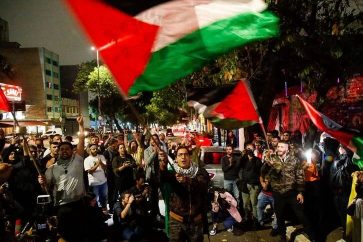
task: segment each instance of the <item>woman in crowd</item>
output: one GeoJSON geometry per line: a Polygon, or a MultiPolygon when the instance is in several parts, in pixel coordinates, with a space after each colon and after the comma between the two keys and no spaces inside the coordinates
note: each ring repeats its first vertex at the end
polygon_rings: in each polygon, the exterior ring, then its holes
{"type": "Polygon", "coordinates": [[[134,184],[134,168],[136,168],[136,163],[134,159],[131,155],[127,153],[126,149],[126,145],[122,143],[118,147],[119,155],[115,157],[114,158],[112,162],[112,168],[115,175],[116,190],[115,195],[115,200],[117,200],[118,196],[123,192],[126,190],[131,188],[134,184]]]}
{"type": "Polygon", "coordinates": [[[214,236],[217,232],[217,226],[219,222],[223,223],[225,229],[229,232],[233,232],[233,227],[236,222],[241,222],[242,219],[237,209],[237,202],[233,196],[222,188],[214,187],[209,190],[209,194],[211,195],[212,199],[211,206],[212,204],[212,220],[213,226],[210,232],[210,235],[214,236]]]}

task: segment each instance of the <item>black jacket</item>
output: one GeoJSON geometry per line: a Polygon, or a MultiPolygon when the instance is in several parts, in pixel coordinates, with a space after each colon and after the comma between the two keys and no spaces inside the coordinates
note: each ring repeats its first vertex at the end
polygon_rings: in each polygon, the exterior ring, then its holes
{"type": "Polygon", "coordinates": [[[248,155],[244,155],[242,158],[241,163],[241,175],[242,181],[248,184],[255,185],[259,185],[259,180],[262,163],[260,159],[254,156],[250,161],[247,156],[248,155]]]}

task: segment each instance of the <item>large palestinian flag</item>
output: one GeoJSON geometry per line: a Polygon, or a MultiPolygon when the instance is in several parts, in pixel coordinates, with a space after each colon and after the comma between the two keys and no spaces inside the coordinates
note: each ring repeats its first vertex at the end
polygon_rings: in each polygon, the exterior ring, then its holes
{"type": "Polygon", "coordinates": [[[354,152],[353,161],[356,165],[358,165],[361,170],[363,170],[363,139],[362,134],[355,130],[347,129],[332,120],[325,115],[317,111],[313,106],[303,99],[298,95],[297,96],[298,98],[308,114],[311,120],[318,129],[327,133],[354,152]]]}
{"type": "Polygon", "coordinates": [[[250,126],[260,121],[255,102],[252,94],[246,81],[242,80],[230,85],[220,87],[206,88],[197,88],[189,90],[188,89],[187,96],[188,105],[195,108],[198,113],[201,114],[208,119],[217,127],[228,129],[233,129],[250,126]]]}
{"type": "Polygon", "coordinates": [[[278,35],[278,18],[266,10],[266,4],[261,0],[123,0],[66,0],[94,44],[99,51],[105,64],[109,67],[119,86],[125,94],[134,95],[143,90],[151,91],[160,89],[189,74],[201,67],[210,60],[239,46],[255,41],[272,37],[278,35]]]}

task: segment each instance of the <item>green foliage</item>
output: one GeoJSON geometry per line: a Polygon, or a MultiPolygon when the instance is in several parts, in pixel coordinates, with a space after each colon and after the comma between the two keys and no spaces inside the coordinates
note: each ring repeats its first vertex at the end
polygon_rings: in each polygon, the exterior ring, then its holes
{"type": "Polygon", "coordinates": [[[93,71],[89,73],[87,82],[85,86],[90,91],[96,93],[102,97],[103,98],[109,97],[113,95],[119,95],[119,93],[112,76],[107,67],[103,66],[99,66],[99,70],[96,66],[93,71]]]}
{"type": "Polygon", "coordinates": [[[183,113],[182,109],[185,105],[185,87],[183,82],[179,82],[167,88],[152,93],[152,97],[148,105],[146,105],[146,110],[145,115],[149,123],[153,122],[157,122],[161,125],[171,125],[177,123],[178,120],[180,120],[183,113]]]}
{"type": "Polygon", "coordinates": [[[78,70],[77,76],[75,81],[73,85],[74,90],[73,90],[75,93],[79,93],[87,90],[87,87],[88,77],[91,71],[93,71],[95,67],[97,67],[96,59],[91,61],[85,62],[79,65],[78,70]]]}

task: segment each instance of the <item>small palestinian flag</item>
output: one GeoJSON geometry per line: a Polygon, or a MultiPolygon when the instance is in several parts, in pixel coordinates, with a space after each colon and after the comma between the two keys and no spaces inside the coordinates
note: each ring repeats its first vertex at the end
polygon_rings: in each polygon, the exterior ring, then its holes
{"type": "Polygon", "coordinates": [[[318,129],[328,134],[350,149],[354,152],[353,161],[363,171],[363,139],[362,135],[359,131],[347,129],[342,126],[316,110],[313,106],[299,96],[297,95],[298,98],[305,109],[311,120],[318,129]]]}
{"type": "Polygon", "coordinates": [[[242,80],[230,85],[220,87],[208,88],[198,88],[188,91],[187,95],[188,105],[195,108],[198,113],[201,114],[208,119],[217,127],[225,129],[233,129],[250,126],[260,121],[255,102],[252,94],[246,81],[242,80]]]}
{"type": "Polygon", "coordinates": [[[278,32],[278,18],[266,10],[266,4],[261,0],[123,0],[67,0],[70,7],[99,51],[105,64],[109,67],[123,93],[130,95],[134,95],[141,91],[154,91],[165,87],[202,67],[210,60],[235,48],[257,40],[261,40],[276,36],[278,32]]]}
{"type": "Polygon", "coordinates": [[[0,87],[0,110],[7,112],[11,112],[11,109],[8,101],[2,89],[0,87]]]}

